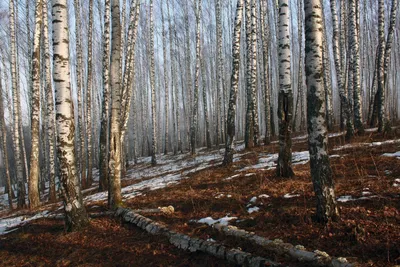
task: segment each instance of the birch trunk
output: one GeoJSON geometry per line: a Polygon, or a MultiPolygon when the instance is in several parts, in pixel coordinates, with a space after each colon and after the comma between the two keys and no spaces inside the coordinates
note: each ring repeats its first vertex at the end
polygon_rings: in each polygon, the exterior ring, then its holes
{"type": "Polygon", "coordinates": [[[362,116],[362,101],[361,96],[360,73],[360,61],[359,40],[359,36],[357,28],[356,0],[349,0],[349,18],[350,28],[349,45],[351,52],[353,61],[352,59],[351,65],[353,66],[353,95],[354,103],[353,107],[354,113],[354,125],[356,129],[357,129],[359,133],[363,133],[364,131],[362,116]]]}
{"type": "Polygon", "coordinates": [[[79,230],[88,224],[88,217],[82,201],[82,195],[76,168],[75,149],[75,132],[73,104],[71,94],[69,66],[69,45],[68,22],[68,9],[66,0],[52,0],[52,7],[53,41],[53,67],[54,73],[53,78],[56,94],[57,141],[58,145],[57,153],[60,166],[59,176],[61,181],[65,212],[66,225],[67,231],[72,231],[79,230]]]}
{"type": "Polygon", "coordinates": [[[7,132],[4,115],[3,93],[2,82],[2,73],[0,68],[0,137],[1,155],[3,159],[3,163],[5,168],[6,176],[6,184],[8,200],[9,208],[11,211],[13,208],[13,191],[11,183],[11,179],[9,165],[9,161],[7,147],[7,132]]]}
{"type": "Polygon", "coordinates": [[[255,146],[259,146],[259,124],[258,111],[257,88],[257,31],[257,20],[258,15],[256,10],[256,0],[251,0],[251,39],[252,51],[251,58],[252,62],[251,67],[251,113],[253,129],[253,142],[255,146]]]}
{"type": "Polygon", "coordinates": [[[31,142],[32,146],[30,162],[30,174],[28,182],[28,191],[29,205],[30,209],[36,209],[40,204],[40,200],[38,186],[40,173],[39,158],[39,150],[40,142],[39,138],[40,126],[39,120],[40,120],[40,72],[40,43],[42,20],[42,4],[41,0],[36,0],[35,15],[35,30],[33,43],[32,64],[31,72],[32,83],[31,90],[32,88],[31,111],[31,142]]]}
{"type": "MultiPolygon", "coordinates": [[[[161,8],[162,24],[162,33],[163,55],[163,61],[164,79],[165,101],[165,129],[164,152],[165,156],[168,153],[170,140],[169,142],[169,83],[167,75],[167,67],[166,38],[167,32],[166,34],[165,25],[164,13],[162,9],[161,8]]],[[[172,57],[170,63],[171,65],[172,63],[172,57]]]]}
{"type": "Polygon", "coordinates": [[[378,57],[378,97],[378,132],[383,132],[386,122],[386,115],[385,98],[384,75],[384,68],[385,46],[385,23],[384,0],[379,0],[378,21],[378,33],[379,49],[377,57],[378,57]]]}
{"type": "Polygon", "coordinates": [[[277,175],[280,177],[292,177],[294,174],[292,168],[292,148],[291,133],[293,104],[293,98],[291,80],[291,62],[290,39],[289,25],[290,23],[290,9],[288,0],[279,0],[279,46],[278,50],[279,64],[279,83],[278,106],[279,134],[279,143],[280,147],[277,168],[277,175]]]}
{"type": "Polygon", "coordinates": [[[84,137],[84,127],[83,102],[83,92],[82,94],[83,86],[83,65],[82,52],[81,21],[80,0],[74,0],[75,14],[75,28],[76,50],[76,79],[77,91],[78,113],[78,124],[77,122],[79,137],[77,141],[79,142],[77,147],[79,148],[77,154],[80,160],[78,162],[78,172],[80,175],[82,187],[85,188],[86,186],[86,161],[84,155],[85,142],[84,137]]]}
{"type": "MultiPolygon", "coordinates": [[[[351,113],[349,109],[348,99],[345,92],[344,65],[343,59],[344,57],[344,52],[339,45],[339,29],[336,2],[335,0],[330,0],[330,4],[332,16],[333,34],[332,42],[333,42],[334,57],[336,72],[338,86],[341,105],[342,110],[345,115],[346,121],[346,138],[349,139],[354,135],[354,127],[351,118],[351,113]]],[[[344,34],[345,33],[341,32],[340,38],[340,42],[343,46],[344,38],[344,34]]],[[[344,14],[342,14],[342,25],[344,22],[344,14]]],[[[342,5],[344,3],[341,1],[342,5]]]]}
{"type": "Polygon", "coordinates": [[[112,22],[112,39],[111,54],[110,77],[110,84],[112,97],[111,110],[111,123],[109,161],[110,176],[109,177],[108,200],[108,204],[110,208],[114,209],[118,207],[122,204],[121,187],[121,173],[122,169],[121,162],[122,151],[121,138],[120,118],[121,114],[121,88],[120,83],[121,37],[121,30],[120,13],[119,0],[112,0],[111,4],[112,22]]]}
{"type": "Polygon", "coordinates": [[[202,1],[198,0],[197,4],[196,13],[196,55],[195,76],[194,97],[192,112],[191,136],[191,154],[193,155],[195,154],[196,144],[196,137],[198,109],[198,93],[199,89],[200,67],[200,27],[201,9],[202,1]]]}
{"type": "Polygon", "coordinates": [[[265,143],[266,145],[270,143],[271,131],[271,116],[270,112],[271,102],[271,96],[269,84],[269,44],[270,33],[269,29],[269,25],[265,23],[265,18],[268,18],[268,13],[266,3],[266,1],[261,1],[261,7],[262,11],[261,18],[261,25],[263,49],[263,65],[264,69],[263,73],[264,77],[264,84],[265,104],[264,102],[265,110],[265,139],[265,143]]]}
{"type": "Polygon", "coordinates": [[[109,107],[110,109],[110,86],[109,82],[110,48],[110,7],[111,3],[110,0],[105,0],[104,22],[103,43],[102,73],[103,79],[103,88],[102,111],[101,120],[100,139],[99,172],[99,191],[107,190],[109,186],[108,160],[109,158],[108,154],[109,152],[109,136],[110,114],[109,107]]]}
{"type": "Polygon", "coordinates": [[[52,77],[51,68],[49,40],[48,31],[48,12],[47,1],[43,1],[43,36],[45,68],[46,93],[47,105],[46,116],[47,118],[46,131],[48,135],[49,149],[49,201],[53,203],[56,199],[55,174],[55,168],[56,164],[55,155],[55,132],[54,101],[52,81],[52,77]]]}
{"type": "Polygon", "coordinates": [[[156,113],[156,106],[155,83],[155,62],[154,56],[155,58],[154,37],[154,28],[153,5],[153,0],[150,0],[150,74],[151,96],[151,103],[152,117],[152,142],[151,161],[153,166],[157,164],[156,156],[157,150],[157,131],[156,126],[157,128],[156,113]]]}
{"type": "Polygon", "coordinates": [[[246,90],[247,102],[246,109],[245,140],[245,147],[250,148],[254,147],[254,128],[252,116],[252,80],[253,82],[252,75],[253,54],[252,37],[252,25],[251,20],[252,22],[251,13],[251,0],[245,0],[245,17],[246,39],[246,90]]]}
{"type": "Polygon", "coordinates": [[[322,59],[323,55],[322,46],[323,42],[322,21],[323,17],[321,5],[321,0],[306,0],[304,5],[305,13],[305,40],[306,38],[305,49],[306,53],[305,66],[307,89],[308,138],[311,173],[315,193],[317,201],[316,221],[326,223],[331,219],[338,217],[338,211],[336,204],[332,175],[332,171],[330,166],[329,157],[327,153],[328,139],[325,115],[325,105],[324,92],[322,59]]]}
{"type": "MultiPolygon", "coordinates": [[[[221,135],[217,140],[221,139],[222,142],[224,142],[225,134],[224,127],[225,129],[225,117],[223,112],[224,102],[224,92],[223,73],[223,69],[222,46],[223,43],[222,38],[222,30],[221,7],[221,0],[215,0],[216,18],[216,40],[217,66],[216,71],[217,69],[217,87],[216,89],[218,93],[218,100],[217,113],[218,111],[217,121],[219,122],[218,116],[221,122],[218,126],[217,134],[221,135]]],[[[216,146],[219,147],[219,141],[216,146]]]]}
{"type": "Polygon", "coordinates": [[[17,193],[17,208],[26,208],[25,195],[25,187],[23,175],[23,160],[21,152],[21,147],[20,114],[19,101],[20,95],[18,82],[17,65],[17,56],[15,24],[15,4],[14,0],[10,0],[9,5],[10,42],[11,54],[11,60],[10,64],[11,70],[12,87],[13,107],[13,115],[14,121],[13,125],[14,141],[14,155],[16,167],[16,171],[17,185],[18,188],[17,193]]]}
{"type": "Polygon", "coordinates": [[[240,41],[242,24],[243,12],[243,6],[244,0],[238,0],[237,3],[236,16],[235,20],[233,37],[232,56],[233,57],[232,66],[231,85],[229,101],[227,121],[227,135],[225,147],[225,153],[223,163],[225,165],[232,163],[233,159],[235,135],[236,128],[235,124],[236,114],[236,107],[237,95],[239,84],[240,53],[240,41]]]}
{"type": "Polygon", "coordinates": [[[93,182],[92,172],[93,164],[93,155],[92,132],[92,95],[93,73],[93,65],[92,61],[93,47],[93,11],[93,0],[89,0],[89,19],[88,40],[87,69],[86,104],[86,124],[87,146],[87,170],[86,187],[90,187],[93,182]]]}

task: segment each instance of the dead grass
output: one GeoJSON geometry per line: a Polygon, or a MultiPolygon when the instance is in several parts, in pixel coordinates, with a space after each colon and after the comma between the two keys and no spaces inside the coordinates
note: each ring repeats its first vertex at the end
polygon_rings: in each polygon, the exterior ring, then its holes
{"type": "MultiPolygon", "coordinates": [[[[231,238],[222,237],[210,227],[194,222],[199,219],[210,216],[215,219],[230,215],[240,219],[232,224],[270,239],[280,238],[285,242],[304,245],[309,250],[322,250],[333,256],[347,257],[363,266],[391,266],[400,263],[400,196],[399,188],[393,186],[394,180],[400,177],[400,165],[398,159],[380,156],[382,153],[400,151],[399,146],[389,145],[370,147],[351,148],[330,153],[342,156],[331,159],[337,196],[350,195],[356,198],[364,197],[362,192],[368,190],[375,198],[338,203],[341,215],[340,219],[325,226],[313,223],[315,199],[308,164],[294,166],[296,176],[292,179],[276,178],[275,171],[249,170],[245,172],[235,171],[258,162],[259,153],[276,153],[278,149],[277,143],[266,147],[259,147],[251,151],[229,167],[217,166],[191,174],[191,179],[184,179],[178,184],[154,191],[145,191],[142,195],[127,201],[126,205],[133,209],[153,208],[170,205],[175,207],[176,212],[170,215],[151,214],[152,219],[166,223],[170,228],[196,237],[216,239],[229,247],[239,247],[243,250],[267,257],[273,260],[284,261],[291,266],[300,266],[271,254],[256,246],[231,238]],[[258,212],[249,214],[247,210],[250,198],[266,193],[270,198],[258,198],[254,206],[261,208],[258,212]],[[282,198],[287,193],[301,195],[293,198],[282,198]],[[224,179],[236,174],[241,176],[228,180],[224,179]],[[244,176],[248,173],[255,173],[251,176],[244,176]]],[[[150,236],[136,228],[129,228],[112,219],[100,218],[91,221],[91,225],[81,233],[64,233],[62,222],[46,219],[39,220],[28,225],[13,233],[0,237],[0,266],[7,266],[200,266],[224,266],[224,263],[202,254],[192,254],[180,251],[168,244],[166,240],[150,236]]],[[[398,138],[394,132],[391,137],[368,133],[355,138],[352,143],[374,142],[398,138]]],[[[345,144],[343,135],[330,139],[330,149],[336,146],[345,144]]],[[[303,141],[294,143],[293,151],[302,151],[307,149],[306,139],[303,141]]],[[[91,211],[101,211],[106,209],[103,203],[95,203],[100,207],[93,207],[91,211]]]]}

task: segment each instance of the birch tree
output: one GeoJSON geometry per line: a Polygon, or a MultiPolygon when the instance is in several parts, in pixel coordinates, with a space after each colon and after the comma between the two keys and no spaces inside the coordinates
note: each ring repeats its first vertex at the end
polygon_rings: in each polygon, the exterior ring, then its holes
{"type": "Polygon", "coordinates": [[[109,82],[110,50],[110,10],[111,0],[105,0],[104,22],[103,43],[102,73],[103,83],[103,97],[102,101],[101,124],[100,135],[99,176],[99,192],[108,189],[109,185],[108,160],[109,144],[109,130],[110,120],[109,122],[110,114],[109,110],[110,106],[110,87],[109,82]]]}
{"type": "Polygon", "coordinates": [[[121,187],[121,170],[122,172],[121,160],[122,153],[120,119],[121,105],[120,67],[121,53],[121,30],[120,13],[119,0],[112,0],[111,4],[112,24],[112,35],[111,54],[110,77],[111,96],[112,100],[111,107],[111,125],[109,147],[109,164],[110,174],[109,178],[108,201],[109,207],[114,209],[122,204],[121,187]]]}
{"type": "Polygon", "coordinates": [[[351,50],[352,60],[351,64],[353,69],[353,88],[352,88],[354,100],[354,107],[353,105],[354,113],[354,125],[358,132],[363,133],[364,129],[362,117],[362,108],[360,72],[360,61],[359,40],[359,36],[357,28],[357,19],[356,4],[356,0],[349,0],[349,28],[350,32],[349,37],[349,46],[351,50]]]}
{"type": "Polygon", "coordinates": [[[225,165],[232,163],[233,159],[235,135],[236,127],[235,123],[236,115],[236,106],[239,83],[240,54],[241,34],[242,23],[243,13],[243,4],[244,0],[238,0],[237,2],[236,15],[235,20],[233,37],[232,56],[233,57],[232,66],[231,85],[229,101],[228,109],[227,124],[227,135],[225,147],[225,153],[223,163],[225,165]]]}
{"type": "Polygon", "coordinates": [[[78,148],[78,155],[81,160],[78,162],[78,166],[80,166],[80,174],[82,186],[85,188],[86,186],[86,161],[84,155],[85,144],[84,133],[84,129],[83,98],[83,64],[82,53],[81,20],[81,12],[80,10],[81,0],[74,0],[75,14],[75,28],[76,50],[76,63],[75,67],[76,73],[77,98],[78,106],[78,124],[77,122],[79,136],[78,140],[79,144],[78,148]]]}
{"type": "Polygon", "coordinates": [[[42,20],[42,4],[41,0],[36,0],[35,15],[35,28],[32,58],[32,65],[31,72],[32,83],[31,90],[32,88],[31,111],[31,142],[32,146],[30,162],[30,174],[28,182],[28,191],[29,205],[30,209],[34,209],[40,205],[40,201],[38,188],[39,176],[39,146],[40,116],[40,67],[40,43],[42,20]]]}
{"type": "Polygon", "coordinates": [[[203,1],[199,0],[197,1],[196,10],[196,52],[195,75],[194,97],[192,113],[193,112],[192,116],[191,133],[191,154],[193,155],[195,154],[196,142],[196,137],[198,109],[198,93],[199,89],[200,67],[200,26],[201,10],[201,6],[202,2],[203,1]]]}
{"type": "MultiPolygon", "coordinates": [[[[334,60],[336,71],[336,78],[338,86],[341,106],[346,119],[346,139],[350,139],[354,134],[354,128],[351,117],[351,113],[349,107],[348,100],[345,92],[344,63],[344,51],[339,44],[339,38],[340,36],[340,44],[344,45],[343,44],[344,40],[343,39],[343,33],[339,36],[339,28],[337,11],[336,4],[336,0],[331,0],[330,5],[332,16],[333,38],[332,36],[334,60]]],[[[344,24],[344,16],[342,13],[342,24],[344,24]]]]}
{"type": "Polygon", "coordinates": [[[155,55],[154,46],[154,29],[153,6],[153,0],[150,0],[150,77],[151,95],[151,99],[152,121],[152,136],[151,161],[153,166],[157,164],[156,156],[157,150],[157,141],[156,137],[157,135],[157,131],[156,126],[157,128],[156,113],[156,105],[155,82],[155,72],[154,53],[155,55]]]}
{"type": "Polygon", "coordinates": [[[0,137],[1,155],[3,159],[3,163],[5,168],[6,176],[6,184],[8,200],[9,208],[11,211],[13,208],[13,191],[11,183],[11,178],[9,166],[9,160],[7,146],[7,132],[4,115],[3,91],[2,84],[2,72],[0,67],[0,137]]]}
{"type": "Polygon", "coordinates": [[[261,1],[261,25],[263,49],[263,63],[264,71],[263,69],[264,81],[264,89],[265,99],[264,103],[265,109],[265,144],[269,144],[271,135],[271,116],[270,112],[271,102],[271,96],[269,84],[269,40],[270,36],[269,25],[266,24],[265,19],[268,15],[267,10],[266,1],[261,1]]]}
{"type": "Polygon", "coordinates": [[[88,219],[86,211],[83,205],[82,196],[76,168],[75,147],[75,133],[74,116],[71,93],[69,59],[68,11],[67,0],[52,0],[52,7],[53,43],[53,68],[54,72],[53,77],[56,95],[57,140],[58,145],[57,154],[60,166],[59,175],[61,183],[65,214],[66,230],[71,231],[79,230],[88,224],[88,219]]]}
{"type": "Polygon", "coordinates": [[[323,76],[322,59],[323,55],[322,51],[323,33],[321,30],[323,17],[321,5],[321,0],[304,0],[305,18],[305,37],[306,41],[305,46],[305,68],[307,88],[307,103],[308,125],[308,139],[310,159],[311,174],[317,201],[316,221],[326,223],[331,219],[338,217],[338,210],[336,204],[332,174],[329,159],[327,152],[328,141],[325,111],[325,106],[323,76]]]}
{"type": "Polygon", "coordinates": [[[17,70],[17,55],[16,42],[15,19],[15,4],[14,0],[10,0],[9,5],[9,16],[10,38],[11,59],[10,61],[12,85],[13,111],[13,115],[14,121],[13,125],[14,147],[14,155],[16,168],[17,188],[18,186],[17,195],[17,208],[26,208],[25,195],[25,186],[23,176],[23,170],[21,148],[20,125],[21,123],[19,103],[20,103],[20,97],[18,77],[17,70]]]}
{"type": "Polygon", "coordinates": [[[277,175],[281,177],[290,177],[294,175],[292,168],[292,149],[291,132],[293,103],[293,98],[291,80],[291,62],[290,39],[289,25],[290,23],[290,8],[288,0],[279,0],[279,46],[278,50],[279,64],[279,84],[278,107],[279,131],[279,143],[280,147],[277,168],[277,175]]]}
{"type": "MultiPolygon", "coordinates": [[[[92,61],[93,47],[93,15],[93,0],[89,0],[89,17],[88,40],[87,65],[87,72],[86,95],[86,131],[87,149],[87,172],[86,181],[87,179],[86,187],[88,187],[92,184],[93,180],[92,173],[93,164],[93,160],[92,131],[92,95],[93,73],[93,65],[92,61]]],[[[86,170],[83,170],[84,173],[86,170]]]]}
{"type": "MultiPolygon", "coordinates": [[[[168,154],[169,138],[170,138],[169,133],[169,85],[167,73],[167,56],[166,45],[167,39],[166,35],[167,35],[165,27],[165,22],[163,9],[161,9],[161,13],[162,19],[161,17],[162,27],[162,34],[163,56],[163,60],[164,66],[163,64],[164,75],[164,79],[165,101],[165,135],[164,150],[164,154],[168,154]]],[[[172,64],[172,57],[170,60],[170,64],[172,64]]]]}
{"type": "Polygon", "coordinates": [[[55,174],[55,168],[56,164],[55,155],[55,129],[54,106],[54,99],[52,81],[50,54],[49,36],[48,31],[48,5],[47,1],[43,1],[43,35],[45,70],[46,97],[47,101],[46,117],[47,117],[46,131],[48,135],[49,149],[49,201],[53,203],[56,199],[55,174]]]}
{"type": "Polygon", "coordinates": [[[378,109],[377,107],[378,113],[378,131],[382,133],[387,122],[386,119],[385,95],[384,80],[384,67],[385,45],[385,23],[384,0],[379,0],[378,5],[379,5],[378,16],[378,34],[379,48],[377,58],[378,56],[378,75],[377,79],[378,83],[378,109]]]}

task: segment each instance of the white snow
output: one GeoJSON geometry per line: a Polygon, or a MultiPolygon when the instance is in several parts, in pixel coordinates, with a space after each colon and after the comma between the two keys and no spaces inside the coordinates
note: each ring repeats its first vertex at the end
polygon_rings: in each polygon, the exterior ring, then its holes
{"type": "Polygon", "coordinates": [[[400,151],[398,151],[394,153],[385,153],[381,156],[392,157],[397,157],[395,158],[400,159],[400,151]]]}
{"type": "Polygon", "coordinates": [[[240,176],[240,174],[238,174],[225,178],[223,179],[225,180],[232,180],[232,179],[240,176]]]}
{"type": "Polygon", "coordinates": [[[346,196],[341,196],[336,200],[339,202],[346,202],[354,200],[352,196],[348,195],[344,195],[346,196]]]}
{"type": "Polygon", "coordinates": [[[298,197],[301,195],[299,194],[292,194],[288,193],[283,196],[285,198],[291,198],[298,197]]]}
{"type": "Polygon", "coordinates": [[[214,224],[218,223],[222,225],[227,226],[229,223],[229,221],[237,219],[237,217],[231,217],[225,216],[225,217],[215,220],[211,217],[208,217],[200,219],[196,222],[201,223],[202,223],[210,225],[210,226],[214,224]]]}
{"type": "Polygon", "coordinates": [[[249,203],[255,203],[257,201],[257,197],[252,197],[249,201],[249,203]]]}
{"type": "Polygon", "coordinates": [[[395,179],[395,181],[393,185],[395,187],[400,187],[400,179],[395,179]]]}
{"type": "Polygon", "coordinates": [[[10,230],[10,228],[14,228],[33,220],[35,220],[46,216],[49,212],[50,211],[44,211],[38,213],[31,217],[23,216],[1,219],[0,222],[0,235],[9,233],[10,232],[14,230],[10,230]]]}
{"type": "Polygon", "coordinates": [[[248,177],[256,175],[255,173],[249,173],[245,174],[245,177],[248,177]]]}
{"type": "Polygon", "coordinates": [[[252,212],[257,212],[261,209],[258,207],[250,207],[252,208],[248,208],[248,210],[247,210],[249,214],[254,213],[252,212]]]}
{"type": "Polygon", "coordinates": [[[270,196],[266,194],[262,194],[257,197],[261,198],[269,198],[270,196]]]}

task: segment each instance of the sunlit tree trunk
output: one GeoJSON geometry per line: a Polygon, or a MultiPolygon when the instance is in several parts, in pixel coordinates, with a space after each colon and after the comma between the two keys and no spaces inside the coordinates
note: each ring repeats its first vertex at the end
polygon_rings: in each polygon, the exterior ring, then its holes
{"type": "Polygon", "coordinates": [[[291,62],[290,39],[289,24],[290,26],[290,9],[288,0],[279,0],[279,45],[278,49],[279,65],[279,83],[278,106],[279,134],[279,143],[280,147],[277,168],[277,175],[280,177],[290,177],[294,175],[292,168],[292,148],[291,133],[293,104],[293,97],[291,81],[291,62]]]}
{"type": "Polygon", "coordinates": [[[109,181],[108,164],[109,140],[110,110],[109,112],[110,104],[110,86],[109,82],[110,48],[110,7],[111,3],[110,0],[105,0],[104,22],[103,43],[102,73],[103,79],[103,96],[102,103],[101,124],[100,135],[99,176],[99,191],[102,191],[108,189],[109,181]]]}
{"type": "Polygon", "coordinates": [[[88,224],[88,219],[86,211],[83,205],[81,190],[77,173],[76,167],[75,148],[74,144],[75,136],[74,114],[71,93],[69,59],[69,45],[67,0],[52,0],[52,7],[53,43],[53,67],[54,73],[53,78],[56,95],[57,140],[58,147],[57,154],[60,165],[59,175],[62,187],[62,192],[64,203],[66,227],[68,231],[78,230],[88,224]]]}
{"type": "Polygon", "coordinates": [[[203,1],[199,0],[197,1],[196,16],[196,53],[195,76],[195,83],[194,90],[192,114],[191,135],[191,154],[193,155],[195,154],[196,142],[196,134],[198,117],[198,93],[199,89],[200,67],[200,26],[201,10],[201,6],[202,2],[203,1]]]}
{"type": "Polygon", "coordinates": [[[121,95],[120,76],[121,44],[121,29],[119,0],[112,0],[111,4],[112,24],[112,39],[111,54],[110,77],[111,96],[112,100],[111,107],[111,123],[109,153],[109,165],[110,173],[109,178],[108,201],[109,207],[114,209],[122,204],[121,187],[121,157],[122,153],[120,119],[121,113],[121,95]]]}
{"type": "Polygon", "coordinates": [[[33,44],[33,49],[32,58],[32,72],[31,76],[32,80],[31,118],[31,146],[30,171],[30,175],[28,181],[28,191],[29,205],[30,209],[34,209],[40,205],[40,201],[38,187],[40,173],[39,158],[39,149],[40,143],[39,139],[40,125],[39,121],[40,119],[40,72],[40,43],[42,20],[42,4],[41,0],[36,0],[35,15],[35,30],[33,44]]]}
{"type": "Polygon", "coordinates": [[[47,119],[46,130],[48,136],[49,148],[49,175],[48,173],[49,181],[49,201],[53,203],[56,199],[55,174],[55,168],[56,164],[55,157],[55,128],[54,105],[54,101],[52,79],[50,55],[49,39],[48,32],[48,12],[47,1],[43,1],[43,35],[45,70],[46,92],[47,106],[46,115],[47,119]]]}
{"type": "Polygon", "coordinates": [[[304,0],[305,18],[305,37],[306,41],[305,46],[305,67],[307,90],[308,139],[310,158],[311,175],[317,202],[316,221],[326,223],[331,219],[338,217],[338,210],[336,204],[332,175],[332,171],[330,166],[329,157],[327,153],[328,139],[325,115],[325,107],[322,59],[323,55],[322,46],[323,41],[322,20],[323,18],[321,4],[321,0],[304,0]]]}
{"type": "Polygon", "coordinates": [[[237,95],[239,84],[240,53],[240,41],[242,24],[243,12],[243,4],[244,0],[238,0],[237,3],[236,15],[234,29],[233,37],[232,56],[233,57],[232,66],[231,85],[229,101],[227,121],[227,135],[225,147],[225,153],[223,163],[225,165],[232,163],[233,159],[235,135],[236,128],[235,124],[236,112],[236,107],[237,95]]]}
{"type": "Polygon", "coordinates": [[[150,0],[150,75],[151,95],[151,99],[152,121],[152,149],[151,154],[152,160],[151,158],[152,165],[156,165],[157,163],[156,157],[157,149],[157,132],[156,109],[156,105],[155,82],[155,65],[154,60],[155,62],[154,56],[155,58],[154,37],[154,28],[153,5],[153,0],[150,0]]]}
{"type": "Polygon", "coordinates": [[[25,195],[25,186],[23,176],[23,170],[21,150],[20,122],[21,118],[20,117],[19,101],[20,96],[17,73],[17,58],[16,45],[15,18],[15,4],[14,0],[10,0],[9,5],[9,14],[10,36],[11,60],[10,64],[11,70],[12,87],[13,107],[13,115],[14,121],[13,125],[14,141],[14,154],[16,169],[17,184],[18,188],[17,195],[17,208],[26,208],[25,195]]]}

